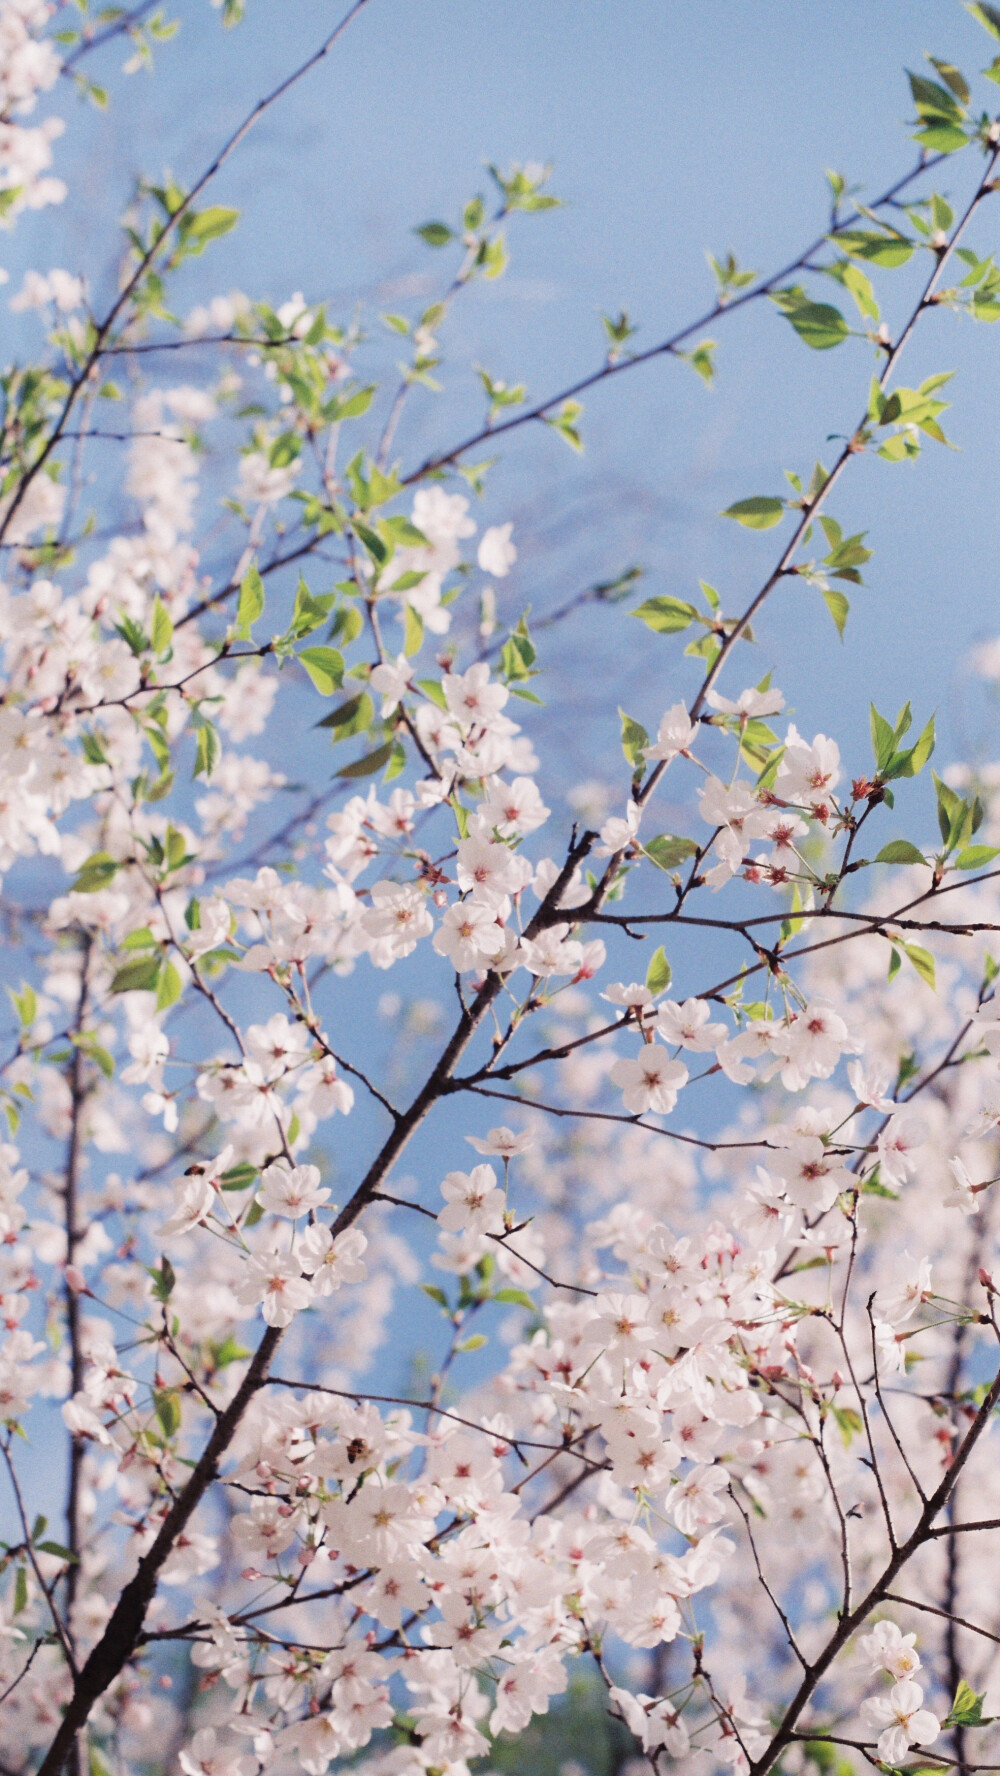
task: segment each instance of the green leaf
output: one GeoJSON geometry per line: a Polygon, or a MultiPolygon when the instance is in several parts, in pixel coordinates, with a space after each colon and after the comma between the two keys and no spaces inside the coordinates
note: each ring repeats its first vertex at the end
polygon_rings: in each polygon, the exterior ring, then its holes
{"type": "Polygon", "coordinates": [[[164,1254],[161,1258],[159,1267],[145,1267],[152,1283],[154,1298],[159,1302],[164,1303],[169,1300],[175,1286],[176,1278],[174,1270],[168,1258],[164,1254]]]}
{"type": "Polygon", "coordinates": [[[955,860],[955,866],[960,870],[978,870],[993,861],[1000,853],[1000,848],[984,845],[976,845],[965,848],[961,851],[955,860]]]}
{"type": "Polygon", "coordinates": [[[303,639],[321,625],[329,615],[335,600],[335,594],[312,595],[304,579],[300,576],[298,583],[292,617],[291,633],[297,639],[303,639]]]}
{"type": "MultiPolygon", "coordinates": [[[[918,774],[934,751],[935,741],[935,723],[933,715],[928,721],[913,747],[905,750],[895,750],[881,773],[887,781],[902,777],[912,777],[918,774]]],[[[905,705],[907,718],[905,726],[909,726],[909,704],[905,705]]],[[[898,726],[894,741],[898,741],[901,731],[898,726]]]]}
{"type": "Polygon", "coordinates": [[[830,1409],[838,1427],[844,1446],[850,1446],[853,1436],[861,1434],[863,1428],[863,1422],[859,1413],[852,1408],[840,1408],[835,1406],[830,1409]]]}
{"type": "Polygon", "coordinates": [[[28,1585],[26,1567],[18,1566],[16,1574],[12,1614],[15,1616],[23,1612],[28,1602],[28,1585]]]}
{"type": "Polygon", "coordinates": [[[226,208],[221,206],[210,206],[203,211],[185,216],[182,221],[183,239],[191,251],[190,242],[198,243],[193,250],[199,253],[210,240],[221,237],[231,231],[239,220],[241,212],[237,209],[226,208]]]}
{"type": "Polygon", "coordinates": [[[845,595],[836,588],[824,588],[821,593],[839,634],[842,640],[850,609],[849,601],[845,595]]]}
{"type": "Polygon", "coordinates": [[[87,762],[95,765],[99,765],[108,763],[107,755],[101,738],[90,730],[84,729],[81,735],[82,750],[87,762]]]}
{"type": "Polygon", "coordinates": [[[629,614],[645,623],[653,632],[668,634],[680,632],[688,628],[697,615],[695,607],[689,603],[669,596],[659,596],[647,600],[629,614]]]}
{"type": "Polygon", "coordinates": [[[991,1724],[993,1717],[985,1717],[981,1711],[986,1692],[977,1693],[966,1680],[961,1679],[958,1684],[954,1700],[948,1715],[942,1724],[945,1728],[958,1727],[979,1727],[991,1724]]]}
{"type": "Polygon", "coordinates": [[[915,105],[921,118],[936,122],[941,121],[957,127],[964,114],[963,108],[957,101],[955,94],[946,87],[908,70],[908,78],[915,105]]]}
{"type": "Polygon", "coordinates": [[[498,278],[506,271],[509,260],[503,235],[498,233],[493,239],[481,243],[477,262],[482,264],[484,276],[490,280],[498,278]]]}
{"type": "Polygon", "coordinates": [[[338,642],[342,648],[349,646],[362,632],[364,625],[364,619],[360,611],[355,606],[345,605],[336,612],[328,632],[328,640],[338,642]]]}
{"type": "Polygon", "coordinates": [[[20,1023],[26,1029],[31,1027],[35,1020],[37,1013],[37,996],[32,986],[24,982],[20,993],[16,993],[13,989],[8,988],[11,999],[17,1011],[20,1023]]]}
{"type": "Polygon", "coordinates": [[[458,1353],[468,1353],[482,1348],[489,1342],[484,1334],[478,1333],[471,1335],[457,1343],[455,1348],[458,1353]]]}
{"type": "Polygon", "coordinates": [[[642,848],[646,856],[661,870],[672,871],[687,859],[697,854],[698,846],[693,839],[663,834],[650,839],[642,848]]]}
{"type": "Polygon", "coordinates": [[[531,1311],[536,1311],[536,1304],[530,1294],[523,1289],[510,1286],[506,1286],[494,1292],[492,1298],[495,1302],[522,1306],[531,1311]]]}
{"type": "Polygon", "coordinates": [[[362,416],[367,412],[376,391],[375,385],[367,385],[344,397],[335,397],[325,410],[328,422],[332,424],[343,420],[362,416]]]}
{"type": "Polygon", "coordinates": [[[157,986],[161,964],[161,957],[158,953],[134,957],[120,964],[113,976],[110,989],[113,994],[136,991],[153,991],[157,986]]]}
{"type": "Polygon", "coordinates": [[[407,603],[404,608],[405,627],[403,649],[408,658],[412,658],[419,652],[423,642],[424,630],[421,616],[407,603]]]}
{"type": "Polygon", "coordinates": [[[122,866],[122,861],[114,858],[106,852],[94,852],[82,865],[73,884],[74,891],[84,893],[96,892],[108,886],[122,866]]]}
{"type": "Polygon", "coordinates": [[[77,1563],[80,1557],[60,1543],[52,1540],[44,1541],[36,1541],[35,1545],[38,1550],[54,1556],[70,1564],[77,1563]]]}
{"type": "Polygon", "coordinates": [[[158,1012],[168,1009],[180,999],[182,992],[182,984],[180,976],[174,964],[169,961],[164,961],[159,975],[156,1004],[158,1012]]]}
{"type": "Polygon", "coordinates": [[[805,343],[815,350],[826,350],[837,346],[849,336],[850,329],[842,313],[834,306],[811,301],[803,290],[798,286],[773,292],[771,297],[805,343]]]}
{"type": "Polygon", "coordinates": [[[252,565],[248,570],[241,583],[240,588],[236,622],[234,632],[236,639],[248,642],[253,623],[262,615],[265,607],[265,594],[263,582],[256,566],[252,565]]]}
{"type": "Polygon", "coordinates": [[[895,743],[894,731],[886,719],[880,714],[872,702],[870,706],[870,722],[873,751],[877,770],[880,774],[892,756],[895,743]]]}
{"type": "Polygon", "coordinates": [[[984,0],[966,0],[966,9],[995,39],[1000,40],[1000,9],[984,0]]]}
{"type": "Polygon", "coordinates": [[[452,229],[441,221],[432,221],[416,227],[413,231],[431,247],[439,248],[445,246],[455,237],[452,229]]]}
{"type": "Polygon", "coordinates": [[[325,646],[314,646],[301,650],[297,657],[306,670],[316,688],[325,696],[331,695],[343,684],[344,658],[338,650],[325,646]]]}
{"type": "Polygon", "coordinates": [[[443,1289],[436,1285],[424,1283],[420,1285],[423,1292],[450,1313],[450,1305],[443,1289]]]}
{"type": "Polygon", "coordinates": [[[970,804],[934,774],[932,774],[936,792],[939,828],[946,848],[946,854],[957,849],[964,849],[981,824],[984,816],[983,805],[976,796],[970,804]]]}
{"type": "MultiPolygon", "coordinates": [[[[969,104],[971,96],[968,84],[961,72],[954,64],[944,62],[932,56],[928,56],[928,60],[935,68],[948,88],[965,107],[969,104]]],[[[949,222],[946,227],[951,228],[949,222]]]]}
{"type": "Polygon", "coordinates": [[[181,1426],[181,1407],[179,1395],[175,1390],[162,1389],[154,1391],[154,1401],[156,1414],[166,1436],[171,1438],[181,1426]]]}
{"type": "Polygon", "coordinates": [[[583,447],[582,437],[577,423],[583,412],[582,404],[572,400],[565,400],[556,415],[545,417],[545,423],[557,430],[576,452],[582,452],[583,447]]]}
{"type": "Polygon", "coordinates": [[[785,510],[785,503],[783,499],[766,496],[755,496],[738,502],[723,511],[721,515],[734,519],[745,527],[757,530],[763,530],[771,528],[780,522],[785,510]]]}
{"type": "Polygon", "coordinates": [[[925,858],[915,845],[903,839],[899,839],[890,842],[883,847],[874,859],[874,863],[903,864],[924,864],[925,858]]]}
{"type": "Polygon", "coordinates": [[[669,987],[672,977],[672,970],[664,949],[661,945],[653,954],[647,972],[645,984],[654,996],[658,996],[669,987]]]}
{"type": "Polygon", "coordinates": [[[115,1069],[113,1057],[96,1039],[92,1034],[87,1033],[71,1038],[76,1044],[100,1069],[106,1079],[112,1079],[115,1069]]]}
{"type": "Polygon", "coordinates": [[[374,703],[368,691],[362,691],[333,710],[315,725],[331,729],[333,742],[367,731],[374,718],[374,703]]]}
{"type": "Polygon", "coordinates": [[[251,1355],[249,1348],[242,1346],[230,1335],[219,1345],[210,1347],[215,1368],[220,1370],[233,1362],[243,1360],[251,1355]]]}
{"type": "Polygon", "coordinates": [[[500,674],[506,683],[516,685],[536,675],[535,664],[537,657],[537,651],[531,638],[527,623],[527,612],[523,612],[515,629],[511,631],[501,650],[500,663],[500,674]]]}
{"type": "Polygon", "coordinates": [[[914,250],[914,243],[906,237],[895,232],[878,233],[874,231],[844,230],[831,237],[838,246],[854,257],[858,257],[886,268],[895,268],[907,263],[914,250]]]}
{"type": "Polygon", "coordinates": [[[716,340],[705,338],[691,351],[678,354],[689,363],[707,385],[711,387],[715,374],[714,352],[717,348],[716,340]]]}
{"type": "Polygon", "coordinates": [[[441,682],[431,679],[417,680],[418,686],[432,703],[441,710],[447,710],[447,701],[441,682]]]}
{"type": "Polygon", "coordinates": [[[221,1176],[221,1186],[224,1191],[242,1191],[249,1187],[257,1179],[259,1169],[247,1161],[243,1161],[228,1169],[221,1176]]]}
{"type": "Polygon", "coordinates": [[[219,758],[221,749],[217,730],[211,722],[203,720],[196,730],[196,759],[192,776],[196,779],[203,775],[207,782],[211,778],[219,758]]]}
{"type": "Polygon", "coordinates": [[[375,773],[388,763],[393,753],[393,742],[390,741],[370,753],[337,771],[334,775],[343,779],[350,779],[367,776],[375,773]]]}
{"type": "Polygon", "coordinates": [[[393,552],[390,546],[378,532],[355,518],[352,523],[356,535],[378,570],[385,566],[393,552]]]}
{"type": "Polygon", "coordinates": [[[936,973],[934,957],[930,952],[921,946],[905,943],[900,946],[920,976],[932,989],[936,991],[936,973]]]}
{"type": "Polygon", "coordinates": [[[170,647],[174,631],[174,625],[158,594],[155,595],[151,623],[151,639],[153,651],[158,655],[166,652],[170,647]]]}
{"type": "Polygon", "coordinates": [[[898,949],[891,947],[887,978],[890,983],[899,971],[902,965],[898,949]]]}
{"type": "Polygon", "coordinates": [[[649,743],[649,735],[643,726],[628,715],[622,708],[618,709],[621,725],[621,741],[624,755],[635,773],[640,773],[645,766],[644,749],[649,743]]]}
{"type": "Polygon", "coordinates": [[[837,259],[832,265],[825,268],[826,272],[850,292],[862,317],[878,323],[880,319],[880,311],[870,280],[860,267],[849,259],[837,259]]]}

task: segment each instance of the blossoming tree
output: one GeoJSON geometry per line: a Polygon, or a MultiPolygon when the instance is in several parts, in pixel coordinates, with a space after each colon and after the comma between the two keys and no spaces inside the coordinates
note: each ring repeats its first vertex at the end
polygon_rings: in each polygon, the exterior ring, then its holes
{"type": "MultiPolygon", "coordinates": [[[[101,310],[76,272],[31,270],[11,305],[38,313],[38,358],[2,373],[0,832],[11,984],[2,1048],[0,1442],[9,1524],[0,1556],[0,1762],[5,1772],[321,1773],[347,1759],[381,1776],[486,1768],[586,1668],[639,1767],[731,1765],[737,1772],[996,1769],[988,1699],[999,1645],[1000,1503],[991,1429],[1000,1400],[1000,1327],[992,1265],[1000,1108],[995,815],[969,770],[931,777],[935,725],[872,710],[870,738],[792,725],[772,675],[744,686],[750,623],[766,650],[768,602],[816,591],[802,620],[842,629],[869,550],[834,517],[840,484],[866,456],[884,473],[942,442],[943,373],[906,387],[902,358],[932,308],[984,323],[1000,319],[1000,272],[990,254],[1000,137],[987,97],[1000,79],[1000,10],[971,4],[995,56],[978,91],[946,60],[911,78],[917,161],[864,205],[832,174],[827,225],[791,264],[763,278],[720,260],[710,310],[643,353],[611,318],[605,359],[539,402],[483,373],[484,423],[418,462],[407,457],[405,418],[440,364],[438,337],[469,284],[504,273],[509,226],[554,204],[543,167],[492,168],[493,198],[417,230],[447,266],[430,307],[390,319],[408,357],[397,388],[370,383],[365,330],[313,301],[224,296],[176,318],[170,278],[238,221],[205,192],[257,119],[328,55],[370,0],[358,0],[311,58],[258,104],[192,187],[145,183],[127,221],[117,296],[101,310]],[[537,645],[526,618],[498,623],[498,590],[518,554],[511,522],[483,523],[491,456],[531,425],[580,448],[583,392],[668,357],[712,379],[712,325],[772,303],[808,350],[841,347],[852,427],[831,463],[731,505],[724,520],[781,537],[752,599],[731,611],[714,589],[637,603],[652,648],[686,647],[692,690],[646,727],[622,712],[618,811],[596,829],[563,827],[535,728],[537,645]],[[401,1078],[372,1067],[356,1008],[388,972],[440,1001],[401,1078]],[[305,706],[335,764],[284,825],[267,824],[283,712],[305,706]],[[199,540],[219,518],[198,487],[201,437],[237,438],[226,482],[225,573],[199,574],[199,540]],[[469,1143],[468,1170],[399,1165],[423,1124],[469,1143]],[[400,1387],[398,1353],[433,1314],[433,1373],[400,1387]],[[119,440],[125,502],[89,475],[90,450],[119,440]],[[662,831],[665,781],[691,830],[662,831]],[[693,937],[675,996],[667,945],[693,937]],[[939,839],[917,844],[925,809],[936,805],[939,839]]],[[[5,220],[68,198],[46,94],[110,40],[145,62],[172,26],[148,5],[67,17],[44,0],[0,0],[0,202],[5,220]]],[[[549,614],[635,595],[631,575],[549,614]]]]}

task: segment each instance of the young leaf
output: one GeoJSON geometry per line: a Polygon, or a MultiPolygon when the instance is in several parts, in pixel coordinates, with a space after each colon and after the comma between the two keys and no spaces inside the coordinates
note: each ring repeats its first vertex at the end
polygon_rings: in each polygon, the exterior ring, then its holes
{"type": "Polygon", "coordinates": [[[667,596],[659,596],[647,600],[630,614],[642,621],[656,633],[676,633],[688,628],[697,615],[695,607],[689,603],[667,596]]]}
{"type": "Polygon", "coordinates": [[[696,842],[692,839],[664,834],[651,838],[643,847],[644,854],[661,870],[672,871],[687,859],[695,855],[698,849],[696,842]]]}
{"type": "Polygon", "coordinates": [[[863,1429],[863,1422],[859,1413],[852,1408],[842,1408],[834,1406],[832,1412],[843,1442],[845,1446],[849,1446],[854,1435],[860,1434],[863,1429]]]}
{"type": "Polygon", "coordinates": [[[654,996],[658,996],[669,987],[672,977],[672,968],[661,945],[656,949],[648,967],[645,984],[654,996]]]}
{"type": "Polygon", "coordinates": [[[643,726],[628,715],[622,708],[618,711],[621,722],[621,740],[623,752],[627,761],[636,773],[642,772],[645,764],[644,749],[649,743],[649,735],[643,726]]]}
{"type": "Polygon", "coordinates": [[[413,230],[428,246],[439,248],[445,246],[455,237],[452,229],[441,221],[432,221],[417,227],[413,230]]]}
{"type": "Polygon", "coordinates": [[[977,1693],[966,1680],[961,1679],[957,1685],[955,1697],[950,1710],[942,1725],[947,1728],[954,1727],[979,1727],[992,1724],[992,1717],[984,1717],[982,1707],[986,1692],[977,1693]]]}
{"type": "Polygon", "coordinates": [[[240,217],[240,210],[218,206],[211,206],[200,212],[186,215],[183,219],[182,226],[184,242],[189,251],[201,252],[208,241],[223,236],[234,228],[240,217]],[[198,243],[195,247],[191,247],[190,242],[198,243]]]}
{"type": "Polygon", "coordinates": [[[151,623],[151,639],[153,651],[158,655],[166,652],[170,647],[174,631],[173,622],[157,594],[154,599],[151,623]]]}
{"type": "Polygon", "coordinates": [[[832,237],[836,244],[852,256],[861,258],[886,268],[896,268],[908,262],[914,250],[914,242],[895,231],[880,232],[857,230],[844,230],[832,237]]]}
{"type": "Polygon", "coordinates": [[[914,844],[902,839],[889,842],[881,849],[874,860],[877,863],[902,864],[923,864],[925,860],[923,855],[914,844]]]}
{"type": "Polygon", "coordinates": [[[147,1273],[151,1280],[154,1297],[157,1301],[162,1303],[169,1300],[174,1288],[176,1279],[174,1270],[168,1258],[163,1254],[159,1267],[147,1267],[147,1273]]]}
{"type": "Polygon", "coordinates": [[[135,991],[153,991],[157,985],[161,964],[161,956],[159,952],[149,955],[145,954],[131,958],[120,965],[113,976],[110,989],[113,994],[135,991]]]}
{"type": "Polygon", "coordinates": [[[420,652],[423,641],[424,630],[422,618],[408,602],[404,607],[405,625],[403,651],[410,659],[420,652]]]}
{"type": "Polygon", "coordinates": [[[368,691],[362,691],[334,709],[316,725],[318,727],[331,729],[333,742],[367,731],[374,718],[374,703],[368,691]]]}
{"type": "Polygon", "coordinates": [[[359,759],[337,771],[336,776],[345,780],[374,774],[390,761],[395,745],[390,741],[359,759]]]}
{"type": "Polygon", "coordinates": [[[196,730],[196,757],[195,766],[192,774],[195,779],[203,775],[207,782],[211,777],[219,758],[221,749],[217,731],[210,721],[202,721],[196,730]]]}
{"type": "Polygon", "coordinates": [[[156,1005],[158,1012],[168,1009],[180,999],[182,992],[182,982],[179,974],[172,961],[163,961],[158,980],[156,1005]]]}
{"type": "Polygon", "coordinates": [[[583,412],[582,404],[572,400],[565,400],[555,416],[545,416],[545,423],[556,429],[575,451],[582,452],[583,444],[578,422],[583,412]]]}
{"type": "Polygon", "coordinates": [[[842,313],[834,306],[811,301],[804,290],[797,286],[773,292],[771,297],[805,343],[815,350],[824,350],[834,348],[849,336],[850,329],[842,313]]]}
{"type": "Polygon", "coordinates": [[[315,646],[301,650],[297,657],[306,670],[316,688],[325,696],[331,695],[343,684],[344,658],[338,650],[324,646],[315,646]]]}
{"type": "Polygon", "coordinates": [[[849,601],[845,595],[836,588],[823,588],[822,595],[841,639],[843,637],[850,609],[849,601]]]}
{"type": "Polygon", "coordinates": [[[78,1563],[79,1557],[62,1544],[52,1540],[35,1541],[38,1551],[45,1552],[58,1558],[69,1564],[78,1563]]]}
{"type": "Polygon", "coordinates": [[[251,565],[241,582],[234,635],[236,639],[246,641],[250,639],[252,625],[263,613],[265,606],[265,594],[262,579],[256,566],[251,565]]]}
{"type": "Polygon", "coordinates": [[[154,1398],[156,1413],[166,1437],[173,1437],[181,1424],[181,1408],[179,1396],[175,1390],[164,1389],[155,1391],[154,1398]]]}
{"type": "Polygon", "coordinates": [[[1000,8],[990,4],[986,4],[984,0],[966,0],[966,9],[995,39],[1000,40],[1000,8]]]}
{"type": "Polygon", "coordinates": [[[967,847],[961,851],[955,860],[955,867],[960,870],[976,870],[984,867],[1000,855],[1000,848],[984,845],[976,845],[967,847]]]}
{"type": "Polygon", "coordinates": [[[91,893],[96,892],[108,886],[122,866],[122,861],[114,858],[106,852],[94,852],[82,865],[73,884],[74,891],[82,893],[91,893]]]}
{"type": "Polygon", "coordinates": [[[492,1298],[495,1302],[522,1306],[532,1311],[536,1311],[536,1304],[530,1295],[522,1288],[506,1286],[495,1291],[492,1298]]]}
{"type": "Polygon", "coordinates": [[[877,770],[880,774],[891,759],[894,748],[894,736],[893,729],[872,703],[870,707],[870,721],[873,750],[877,770]]]}
{"type": "MultiPolygon", "coordinates": [[[[967,106],[971,98],[969,86],[961,72],[954,64],[950,64],[928,55],[927,59],[940,75],[945,84],[963,105],[967,106]]],[[[951,227],[949,222],[946,226],[951,227]]]]}
{"type": "Polygon", "coordinates": [[[783,499],[767,496],[756,496],[737,502],[723,511],[721,515],[732,518],[745,527],[758,530],[768,529],[779,523],[784,513],[785,503],[783,499]]]}
{"type": "Polygon", "coordinates": [[[921,946],[910,944],[902,944],[901,947],[919,975],[932,989],[936,991],[936,979],[935,960],[931,953],[921,946]]]}

